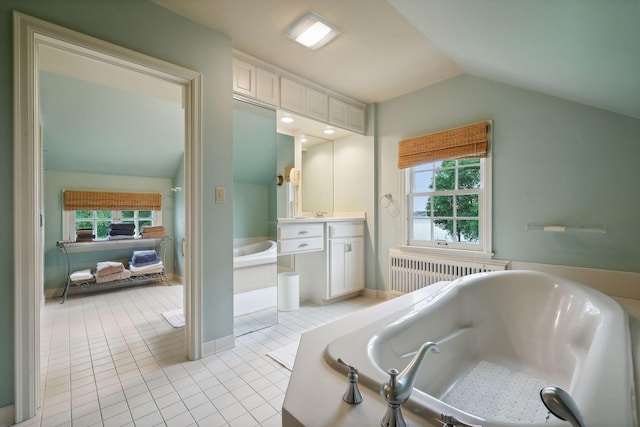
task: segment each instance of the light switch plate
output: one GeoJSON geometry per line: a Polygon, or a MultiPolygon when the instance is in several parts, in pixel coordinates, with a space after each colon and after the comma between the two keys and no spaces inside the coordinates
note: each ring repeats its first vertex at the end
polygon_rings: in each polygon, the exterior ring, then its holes
{"type": "Polygon", "coordinates": [[[215,187],[215,203],[225,203],[225,188],[223,187],[215,187]]]}

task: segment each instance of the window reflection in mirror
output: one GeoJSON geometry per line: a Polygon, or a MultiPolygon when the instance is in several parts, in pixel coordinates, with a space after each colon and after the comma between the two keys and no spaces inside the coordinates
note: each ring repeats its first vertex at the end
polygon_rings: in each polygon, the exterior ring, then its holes
{"type": "Polygon", "coordinates": [[[333,212],[334,208],[333,203],[334,198],[333,141],[323,139],[315,137],[308,136],[307,141],[302,144],[302,210],[305,212],[333,212]]]}

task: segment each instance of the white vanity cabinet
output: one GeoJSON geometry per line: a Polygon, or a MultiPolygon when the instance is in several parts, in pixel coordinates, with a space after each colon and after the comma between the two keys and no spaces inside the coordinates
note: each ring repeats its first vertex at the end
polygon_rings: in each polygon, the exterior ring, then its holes
{"type": "Polygon", "coordinates": [[[338,224],[327,224],[328,229],[329,284],[326,298],[332,298],[364,289],[364,223],[340,223],[338,224]]]}
{"type": "Polygon", "coordinates": [[[319,304],[326,304],[338,298],[354,294],[365,288],[365,276],[364,219],[320,218],[316,220],[303,220],[299,223],[293,220],[278,222],[278,255],[295,255],[295,271],[300,275],[300,298],[319,304]]]}
{"type": "Polygon", "coordinates": [[[324,225],[321,223],[304,223],[302,224],[283,224],[278,226],[278,235],[277,239],[278,251],[278,255],[292,255],[310,252],[320,251],[324,251],[324,225]]]}

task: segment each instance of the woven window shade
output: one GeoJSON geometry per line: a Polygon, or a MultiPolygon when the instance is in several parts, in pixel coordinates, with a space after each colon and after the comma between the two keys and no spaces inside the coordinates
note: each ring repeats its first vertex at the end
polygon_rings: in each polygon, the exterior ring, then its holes
{"type": "Polygon", "coordinates": [[[159,193],[140,193],[118,192],[92,191],[64,190],[63,197],[64,210],[161,210],[162,195],[159,193]]]}
{"type": "Polygon", "coordinates": [[[481,158],[487,156],[489,147],[488,138],[488,121],[474,124],[401,141],[399,143],[398,167],[402,169],[436,161],[469,158],[481,158]]]}

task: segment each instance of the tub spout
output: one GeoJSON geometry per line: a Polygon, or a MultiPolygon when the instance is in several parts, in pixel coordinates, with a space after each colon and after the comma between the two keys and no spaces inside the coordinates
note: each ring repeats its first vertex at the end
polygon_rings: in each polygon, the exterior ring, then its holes
{"type": "Polygon", "coordinates": [[[406,422],[401,412],[401,406],[410,396],[418,373],[423,363],[425,357],[427,353],[440,351],[436,344],[432,342],[427,342],[422,345],[411,361],[403,371],[399,373],[397,369],[389,369],[390,380],[381,385],[380,392],[387,402],[388,406],[387,411],[381,423],[382,427],[406,427],[406,422]]]}

